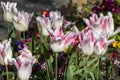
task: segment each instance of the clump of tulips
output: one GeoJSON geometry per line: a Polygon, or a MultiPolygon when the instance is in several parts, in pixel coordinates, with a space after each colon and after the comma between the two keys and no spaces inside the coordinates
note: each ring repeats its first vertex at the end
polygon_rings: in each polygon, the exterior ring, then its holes
{"type": "MultiPolygon", "coordinates": [[[[10,2],[4,3],[6,2],[1,2],[1,5],[3,9],[4,13],[4,21],[8,22],[9,24],[13,23],[11,27],[13,27],[8,30],[9,31],[14,28],[13,34],[17,31],[21,34],[22,32],[24,37],[19,37],[21,38],[17,41],[18,40],[12,41],[12,40],[16,39],[17,35],[14,36],[16,37],[11,37],[11,35],[9,35],[10,39],[2,41],[0,44],[0,64],[6,66],[6,73],[4,73],[7,78],[7,80],[12,80],[13,75],[15,79],[22,80],[27,80],[31,79],[31,80],[35,79],[48,80],[85,80],[89,79],[94,80],[103,80],[104,77],[101,75],[105,75],[105,72],[100,72],[101,61],[103,57],[103,56],[107,58],[106,53],[107,50],[109,45],[113,43],[114,41],[115,40],[110,37],[120,32],[120,27],[115,30],[114,29],[114,22],[113,17],[111,12],[108,12],[108,14],[104,16],[101,12],[100,16],[96,15],[98,14],[93,13],[91,17],[89,19],[85,18],[83,18],[84,23],[85,21],[86,27],[82,30],[80,31],[76,25],[73,25],[73,22],[66,21],[59,11],[52,11],[48,12],[46,11],[42,11],[41,16],[37,16],[36,19],[37,26],[38,28],[39,34],[36,35],[37,32],[34,34],[28,39],[26,39],[27,34],[24,33],[27,32],[29,28],[29,24],[31,20],[34,15],[23,11],[18,11],[16,7],[17,3],[10,2]],[[11,65],[16,67],[17,72],[13,71],[14,75],[9,74],[8,65],[11,65]],[[64,62],[63,62],[59,60],[64,60],[64,62]],[[66,55],[66,57],[62,56],[66,55]],[[17,46],[13,45],[16,44],[17,46]],[[41,63],[39,62],[44,61],[41,63]]],[[[107,79],[108,75],[107,75],[105,79],[107,79]]],[[[107,71],[106,74],[108,73],[107,71]]]]}

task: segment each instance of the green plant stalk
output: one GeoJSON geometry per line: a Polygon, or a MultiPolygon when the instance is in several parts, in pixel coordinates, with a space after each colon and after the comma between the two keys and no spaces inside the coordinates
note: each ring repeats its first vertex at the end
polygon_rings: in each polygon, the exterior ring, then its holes
{"type": "Polygon", "coordinates": [[[50,80],[49,70],[48,66],[48,62],[46,58],[46,64],[47,76],[48,80],[50,80]]]}
{"type": "MultiPolygon", "coordinates": [[[[10,33],[10,26],[8,25],[8,35],[10,33]]],[[[9,24],[9,23],[8,23],[9,24]]]]}
{"type": "MultiPolygon", "coordinates": [[[[51,80],[50,71],[49,73],[50,70],[50,68],[49,64],[50,64],[49,60],[47,60],[46,55],[45,57],[45,53],[44,56],[44,57],[46,64],[47,76],[47,80],[51,80]]],[[[42,46],[43,41],[43,37],[42,32],[41,30],[40,35],[41,35],[39,44],[40,44],[41,53],[43,54],[44,52],[43,49],[43,44],[42,46]]]]}
{"type": "Polygon", "coordinates": [[[86,79],[84,80],[88,80],[88,77],[86,73],[86,79]]]}
{"type": "Polygon", "coordinates": [[[57,80],[57,66],[58,62],[57,61],[58,53],[55,53],[55,80],[57,80]]]}
{"type": "Polygon", "coordinates": [[[27,38],[26,37],[25,32],[23,32],[23,39],[27,38]]]}
{"type": "Polygon", "coordinates": [[[99,62],[98,60],[97,72],[97,80],[99,80],[99,65],[100,67],[99,62]]]}
{"type": "Polygon", "coordinates": [[[32,53],[34,53],[34,45],[35,47],[34,42],[34,38],[36,37],[32,37],[32,53]]]}
{"type": "Polygon", "coordinates": [[[83,70],[81,69],[76,71],[75,70],[74,75],[76,75],[82,73],[83,70]]]}
{"type": "Polygon", "coordinates": [[[106,79],[108,79],[109,78],[108,73],[108,60],[106,58],[106,79]]]}
{"type": "Polygon", "coordinates": [[[66,80],[66,78],[67,68],[65,68],[64,75],[64,80],[66,80]]]}
{"type": "Polygon", "coordinates": [[[76,66],[78,69],[78,61],[79,55],[76,51],[76,66]]]}
{"type": "Polygon", "coordinates": [[[54,77],[52,64],[49,58],[49,70],[50,80],[54,80],[54,77]]]}
{"type": "Polygon", "coordinates": [[[6,64],[6,68],[7,80],[9,80],[8,70],[8,66],[6,64]]]}
{"type": "Polygon", "coordinates": [[[2,76],[4,72],[2,70],[2,74],[0,76],[2,80],[4,80],[2,76]]]}
{"type": "Polygon", "coordinates": [[[67,74],[67,69],[72,60],[73,53],[71,53],[69,59],[68,57],[68,61],[65,71],[64,76],[64,80],[68,79],[66,78],[67,74]]]}
{"type": "Polygon", "coordinates": [[[10,34],[9,36],[11,29],[12,31],[11,27],[11,23],[7,22],[8,26],[7,30],[8,28],[8,38],[12,36],[10,34]]]}
{"type": "Polygon", "coordinates": [[[112,64],[111,67],[112,65],[111,72],[112,76],[116,75],[115,74],[114,68],[112,64]]]}
{"type": "Polygon", "coordinates": [[[97,72],[97,80],[101,79],[100,78],[100,71],[101,59],[101,55],[100,58],[98,60],[97,72]]]}

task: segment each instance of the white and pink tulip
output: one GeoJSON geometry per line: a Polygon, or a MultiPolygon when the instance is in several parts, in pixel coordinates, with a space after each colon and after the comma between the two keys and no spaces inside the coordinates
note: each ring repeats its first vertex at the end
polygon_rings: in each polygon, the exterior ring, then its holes
{"type": "Polygon", "coordinates": [[[48,31],[50,34],[50,39],[51,37],[50,43],[51,49],[55,52],[61,52],[65,50],[73,41],[75,37],[75,33],[71,32],[68,32],[64,35],[62,28],[63,27],[58,27],[54,32],[52,29],[48,29],[48,31]]]}
{"type": "Polygon", "coordinates": [[[61,52],[65,50],[73,41],[75,36],[74,33],[70,32],[67,33],[67,34],[63,36],[64,37],[59,40],[55,41],[50,44],[51,48],[54,52],[61,52]]]}
{"type": "Polygon", "coordinates": [[[4,13],[4,20],[7,22],[12,22],[12,20],[13,16],[17,14],[17,7],[16,9],[17,3],[11,2],[8,1],[7,3],[3,2],[1,2],[1,5],[3,9],[4,13]]]}
{"type": "Polygon", "coordinates": [[[7,40],[6,40],[1,43],[0,44],[0,64],[4,65],[8,65],[9,64],[9,60],[12,59],[12,54],[11,43],[11,39],[7,40]]]}
{"type": "Polygon", "coordinates": [[[86,19],[86,18],[83,19],[87,26],[88,27],[92,28],[93,30],[96,34],[97,37],[98,35],[98,37],[102,34],[108,35],[108,37],[112,36],[118,33],[119,31],[120,33],[120,26],[115,32],[114,29],[114,24],[113,17],[111,12],[107,12],[109,13],[105,16],[101,13],[99,18],[97,15],[98,14],[93,14],[91,18],[90,16],[90,19],[86,19]]]}
{"type": "Polygon", "coordinates": [[[29,80],[30,76],[32,72],[32,67],[36,60],[34,55],[33,57],[31,52],[27,47],[26,45],[24,48],[24,49],[19,51],[20,54],[17,58],[17,59],[12,58],[11,61],[11,63],[13,63],[17,69],[17,75],[19,80],[29,80]]]}
{"type": "Polygon", "coordinates": [[[31,58],[27,58],[23,55],[21,55],[17,57],[17,60],[15,59],[12,60],[14,65],[16,66],[17,70],[17,75],[19,80],[29,80],[30,76],[32,72],[32,67],[35,62],[35,58],[33,55],[31,58]]]}
{"type": "Polygon", "coordinates": [[[18,51],[19,54],[22,55],[27,58],[31,58],[32,57],[32,53],[31,52],[25,44],[23,49],[18,51]]]}
{"type": "Polygon", "coordinates": [[[109,13],[105,16],[103,16],[104,18],[102,22],[101,20],[101,24],[102,30],[104,33],[102,34],[107,34],[108,36],[109,37],[114,35],[118,33],[119,31],[120,33],[120,27],[118,27],[114,32],[114,22],[113,17],[111,12],[107,12],[109,13]]]}
{"type": "Polygon", "coordinates": [[[18,12],[17,16],[14,16],[12,21],[14,25],[15,29],[21,32],[27,31],[29,26],[29,24],[33,15],[33,12],[32,14],[22,11],[23,12],[18,12]]]}
{"type": "Polygon", "coordinates": [[[104,36],[100,37],[100,38],[96,40],[94,50],[95,50],[95,54],[99,55],[103,55],[106,51],[108,47],[108,45],[110,45],[113,41],[114,43],[114,39],[109,40],[108,41],[107,36],[104,36]]]}
{"type": "Polygon", "coordinates": [[[94,33],[92,32],[93,31],[88,28],[84,29],[80,34],[80,44],[81,50],[82,50],[84,54],[89,55],[93,54],[94,50],[94,46],[95,38],[94,33]]]}
{"type": "Polygon", "coordinates": [[[51,11],[50,13],[49,11],[49,16],[45,16],[45,14],[44,14],[40,17],[41,16],[37,17],[36,18],[38,26],[38,29],[40,33],[42,30],[42,34],[45,36],[49,36],[49,32],[47,31],[47,27],[48,29],[51,28],[54,30],[55,30],[59,27],[67,28],[67,26],[68,26],[72,23],[66,20],[65,21],[62,15],[61,17],[61,13],[58,11],[51,11]]]}
{"type": "Polygon", "coordinates": [[[51,22],[49,18],[50,17],[36,17],[38,28],[39,32],[43,31],[42,32],[42,35],[45,36],[49,36],[49,32],[48,34],[47,28],[51,28],[51,22]]]}
{"type": "Polygon", "coordinates": [[[62,15],[61,17],[61,13],[58,11],[52,11],[48,14],[50,14],[50,18],[52,25],[53,29],[56,29],[58,27],[62,27],[63,25],[63,21],[64,19],[62,15]]]}

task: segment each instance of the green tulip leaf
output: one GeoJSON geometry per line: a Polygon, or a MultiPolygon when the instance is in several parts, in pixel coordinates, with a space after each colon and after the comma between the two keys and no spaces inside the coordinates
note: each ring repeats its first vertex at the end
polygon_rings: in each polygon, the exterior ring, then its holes
{"type": "Polygon", "coordinates": [[[67,69],[67,71],[66,80],[73,80],[73,66],[71,65],[69,65],[67,69]]]}

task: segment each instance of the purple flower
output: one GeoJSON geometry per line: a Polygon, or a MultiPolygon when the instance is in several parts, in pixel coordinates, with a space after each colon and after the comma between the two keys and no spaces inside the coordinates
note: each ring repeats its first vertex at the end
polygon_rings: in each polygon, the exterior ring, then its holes
{"type": "Polygon", "coordinates": [[[96,6],[92,8],[92,11],[95,13],[99,13],[99,7],[96,7],[96,6]]]}
{"type": "Polygon", "coordinates": [[[42,16],[49,17],[49,11],[41,10],[40,12],[42,16]]]}
{"type": "Polygon", "coordinates": [[[99,13],[105,11],[110,11],[117,14],[120,12],[119,6],[113,1],[115,0],[103,0],[101,4],[100,5],[96,7],[96,6],[92,8],[92,11],[95,13],[99,13]]]}
{"type": "Polygon", "coordinates": [[[0,71],[4,72],[5,70],[5,66],[4,65],[0,65],[0,71]]]}
{"type": "Polygon", "coordinates": [[[46,63],[45,62],[41,64],[41,70],[46,71],[46,63]]]}
{"type": "Polygon", "coordinates": [[[64,77],[64,73],[66,66],[66,64],[64,64],[59,68],[58,69],[58,78],[60,78],[60,79],[64,77]]]}
{"type": "Polygon", "coordinates": [[[32,69],[32,74],[34,74],[38,72],[39,70],[44,72],[45,70],[46,72],[46,64],[44,60],[40,59],[38,59],[38,63],[35,64],[32,69]]]}
{"type": "Polygon", "coordinates": [[[19,39],[15,45],[15,50],[18,51],[23,49],[24,47],[24,45],[22,41],[20,40],[19,39]]]}

